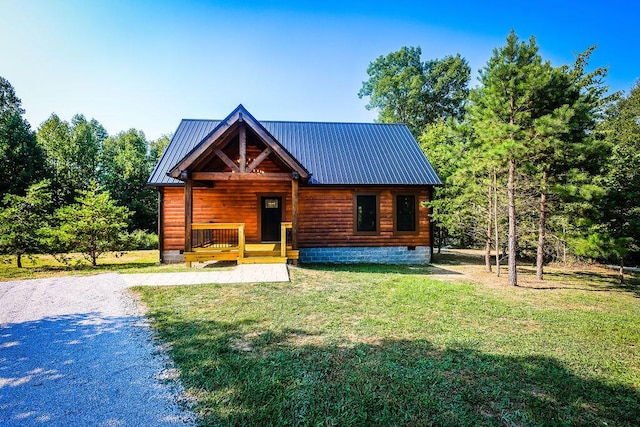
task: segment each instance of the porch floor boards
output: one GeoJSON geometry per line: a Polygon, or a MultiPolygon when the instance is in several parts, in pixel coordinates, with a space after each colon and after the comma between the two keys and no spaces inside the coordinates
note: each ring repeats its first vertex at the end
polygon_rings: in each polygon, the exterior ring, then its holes
{"type": "Polygon", "coordinates": [[[240,264],[255,264],[286,263],[289,258],[296,264],[299,256],[299,251],[287,248],[285,257],[282,256],[280,243],[247,243],[245,246],[244,257],[239,259],[239,253],[237,249],[214,248],[198,248],[184,254],[186,262],[199,262],[217,260],[236,261],[240,264]]]}

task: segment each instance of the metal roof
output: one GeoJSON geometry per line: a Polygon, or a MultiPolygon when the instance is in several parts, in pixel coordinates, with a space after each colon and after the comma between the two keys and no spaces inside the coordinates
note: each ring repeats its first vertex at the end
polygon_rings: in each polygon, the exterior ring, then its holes
{"type": "MultiPolygon", "coordinates": [[[[307,170],[312,174],[309,183],[314,184],[396,185],[441,185],[441,181],[406,126],[401,124],[260,121],[266,130],[307,170]]],[[[183,185],[181,181],[168,177],[166,174],[215,128],[222,121],[218,120],[199,120],[183,119],[148,181],[148,185],[183,185]]]]}

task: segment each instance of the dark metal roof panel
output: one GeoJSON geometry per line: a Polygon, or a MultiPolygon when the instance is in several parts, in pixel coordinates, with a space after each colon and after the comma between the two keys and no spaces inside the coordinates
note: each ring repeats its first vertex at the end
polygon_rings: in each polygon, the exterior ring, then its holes
{"type": "MultiPolygon", "coordinates": [[[[310,183],[315,184],[394,185],[440,185],[441,183],[434,170],[406,126],[398,124],[357,123],[283,122],[279,121],[262,121],[260,122],[289,153],[298,160],[305,169],[312,173],[310,183]]],[[[202,140],[221,121],[217,120],[183,120],[149,180],[149,184],[154,185],[182,184],[180,181],[167,177],[166,173],[202,140]]]]}
{"type": "Polygon", "coordinates": [[[147,183],[150,185],[173,185],[177,184],[182,185],[182,181],[167,176],[167,173],[182,159],[204,138],[220,123],[220,120],[197,120],[183,119],[179,125],[176,131],[151,175],[147,183]]]}
{"type": "Polygon", "coordinates": [[[277,122],[266,121],[261,122],[284,147],[308,170],[312,173],[311,183],[320,184],[382,184],[437,185],[441,183],[434,170],[406,126],[398,124],[356,123],[277,122]]]}

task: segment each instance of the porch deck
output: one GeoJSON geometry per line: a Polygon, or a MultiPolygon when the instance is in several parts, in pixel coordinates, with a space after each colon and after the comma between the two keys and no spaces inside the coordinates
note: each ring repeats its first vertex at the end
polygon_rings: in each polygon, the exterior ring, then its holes
{"type": "Polygon", "coordinates": [[[281,222],[281,237],[280,242],[259,243],[245,243],[245,223],[192,223],[192,250],[183,254],[187,266],[190,267],[192,262],[219,261],[235,261],[239,264],[277,263],[287,263],[289,259],[296,265],[299,257],[299,251],[293,248],[291,242],[292,222],[281,222]]]}

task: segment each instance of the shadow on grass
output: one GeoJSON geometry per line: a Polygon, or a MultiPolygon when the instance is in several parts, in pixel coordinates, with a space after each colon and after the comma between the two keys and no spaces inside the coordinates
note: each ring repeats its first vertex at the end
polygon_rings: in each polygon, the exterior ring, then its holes
{"type": "MultiPolygon", "coordinates": [[[[434,250],[432,262],[438,264],[463,265],[461,264],[481,265],[485,265],[484,256],[476,254],[462,252],[451,249],[446,249],[439,253],[434,250]]],[[[502,265],[506,265],[506,259],[502,261],[502,265]]],[[[492,262],[495,260],[492,256],[492,262]]]]}
{"type": "Polygon", "coordinates": [[[312,270],[338,272],[361,273],[395,274],[418,275],[448,274],[455,275],[460,275],[460,273],[431,265],[413,265],[391,264],[367,264],[364,263],[360,264],[304,264],[304,268],[312,270]]]}
{"type": "Polygon", "coordinates": [[[181,372],[183,383],[200,401],[196,409],[203,416],[203,425],[602,425],[635,426],[640,418],[640,392],[636,389],[576,375],[560,361],[542,356],[517,357],[484,353],[462,345],[456,348],[436,348],[428,340],[388,340],[372,343],[326,344],[304,330],[258,331],[254,322],[181,322],[156,311],[157,326],[163,338],[172,343],[172,354],[181,372]]]}
{"type": "MultiPolygon", "coordinates": [[[[594,271],[577,270],[565,271],[552,270],[545,273],[545,281],[538,285],[528,286],[523,286],[527,288],[539,290],[577,290],[595,292],[626,292],[634,294],[636,297],[640,297],[640,275],[636,273],[629,273],[625,275],[625,283],[621,283],[618,275],[614,273],[606,273],[594,271]]],[[[527,273],[531,273],[530,269],[524,269],[523,272],[527,273]]]]}

